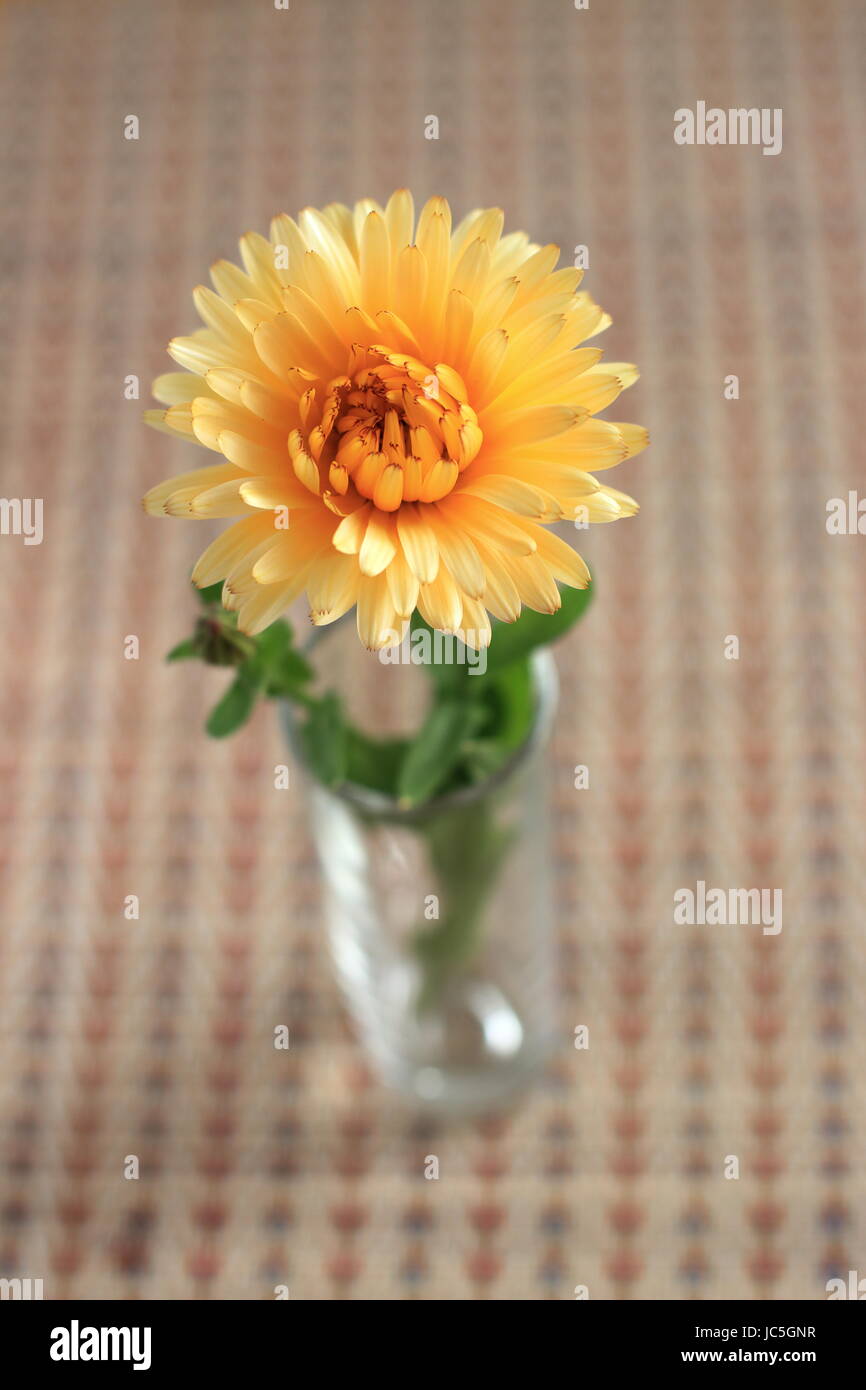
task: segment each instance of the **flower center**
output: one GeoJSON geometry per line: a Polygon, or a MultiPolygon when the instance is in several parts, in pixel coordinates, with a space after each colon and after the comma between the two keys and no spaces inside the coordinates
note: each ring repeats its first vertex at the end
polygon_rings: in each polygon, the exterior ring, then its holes
{"type": "Polygon", "coordinates": [[[348,374],[331,380],[324,389],[319,420],[312,424],[317,411],[317,391],[311,387],[299,402],[304,429],[291,432],[289,449],[297,475],[312,490],[346,495],[351,489],[383,511],[396,511],[403,502],[436,502],[451,492],[459,475],[479,453],[483,438],[475,412],[467,403],[466,387],[457,372],[443,363],[431,368],[415,358],[381,346],[353,348],[348,374]]]}

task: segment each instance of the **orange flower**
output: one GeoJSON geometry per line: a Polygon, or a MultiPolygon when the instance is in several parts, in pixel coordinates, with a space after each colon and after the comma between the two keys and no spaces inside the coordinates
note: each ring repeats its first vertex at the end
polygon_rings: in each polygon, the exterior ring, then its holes
{"type": "Polygon", "coordinates": [[[523,232],[502,236],[503,213],[496,209],[473,211],[453,230],[447,200],[428,200],[415,227],[412,197],[401,189],[382,207],[370,200],[274,218],[270,240],[251,232],[240,241],[244,270],[221,260],[210,271],[216,292],[200,286],[193,296],[205,328],[169,344],[170,355],[186,370],[158,377],[153,394],[169,409],[148,412],[149,423],[198,442],[222,456],[220,462],[171,479],[148,492],[143,505],[153,514],[238,518],[200,557],[192,577],[201,587],[224,580],[223,601],[245,633],[261,632],[305,590],[314,624],[330,623],[356,604],[359,636],[370,649],[393,644],[416,606],[428,623],[477,647],[490,641],[490,615],[512,622],[524,606],[551,613],[561,605],[557,581],[582,588],[590,581],[586,563],[548,527],[563,518],[606,522],[637,511],[634,501],[591,476],[642,450],[649,440],[643,428],[594,419],[638,374],[632,365],[600,363],[600,349],[579,346],[611,322],[586,293],[576,293],[582,271],[556,268],[558,247],[537,247],[523,232]]]}

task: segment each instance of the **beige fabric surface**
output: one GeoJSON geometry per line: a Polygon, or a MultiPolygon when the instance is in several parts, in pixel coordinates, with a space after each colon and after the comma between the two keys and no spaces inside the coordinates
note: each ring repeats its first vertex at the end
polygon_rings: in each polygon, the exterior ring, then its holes
{"type": "Polygon", "coordinates": [[[46,1298],[267,1298],[284,1282],[295,1299],[567,1299],[584,1283],[593,1299],[822,1298],[831,1275],[866,1269],[864,851],[865,538],[827,535],[825,502],[863,486],[866,9],[855,1],[592,0],[586,12],[563,0],[294,0],[285,12],[262,0],[8,0],[0,12],[2,496],[44,498],[44,543],[0,535],[2,926],[0,937],[0,1274],[44,1278],[46,1298]],[[456,211],[495,203],[538,240],[591,248],[585,287],[614,315],[604,351],[643,370],[614,416],[648,424],[654,445],[614,480],[641,500],[640,517],[581,537],[599,586],[593,612],[559,652],[563,694],[552,757],[563,1049],[542,1086],[512,1115],[461,1129],[433,1130],[411,1119],[370,1078],[342,1014],[323,943],[318,880],[302,794],[274,795],[271,772],[283,749],[270,711],[225,746],[207,742],[200,725],[222,677],[162,662],[193,614],[184,578],[211,527],[147,519],[137,506],[145,487],[196,462],[184,446],[145,430],[123,379],[168,370],[167,339],[194,326],[190,290],[243,231],[306,205],[387,194],[398,185],[447,195],[456,211]],[[696,882],[784,890],[784,930],[774,938],[749,927],[674,927],[672,893],[696,882]],[[784,109],[784,151],[675,145],[673,110],[696,104],[784,109]],[[299,1045],[280,1055],[269,1045],[274,1022],[289,1021],[299,1045]],[[590,1026],[590,1051],[570,1047],[575,1024],[590,1026]],[[424,1181],[423,1157],[440,1156],[441,1180],[424,1181]],[[573,790],[576,763],[591,768],[590,790],[573,790]],[[123,660],[125,635],[139,636],[141,660],[123,660]],[[125,1155],[141,1157],[139,1181],[123,1179],[125,1155]],[[124,920],[125,895],[139,895],[141,920],[124,920]],[[140,140],[122,138],[126,115],[140,117],[140,140]],[[423,138],[426,115],[439,115],[439,141],[423,138]],[[740,400],[723,398],[726,375],[739,376],[740,400]],[[725,1156],[739,1156],[740,1180],[724,1178],[725,1156]],[[727,636],[739,636],[740,660],[724,658],[727,636]]]}

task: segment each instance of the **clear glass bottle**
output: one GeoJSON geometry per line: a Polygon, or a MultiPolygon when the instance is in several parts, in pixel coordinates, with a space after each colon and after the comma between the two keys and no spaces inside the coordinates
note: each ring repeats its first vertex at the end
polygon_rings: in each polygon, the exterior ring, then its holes
{"type": "MultiPolygon", "coordinates": [[[[478,1112],[498,1105],[535,1078],[550,1053],[555,1022],[552,879],[546,780],[546,751],[557,698],[556,668],[550,652],[539,651],[533,657],[535,716],[529,736],[506,765],[485,781],[407,810],[380,793],[350,784],[332,791],[309,777],[313,831],[322,868],[329,939],[337,975],[361,1041],[380,1076],[412,1102],[448,1113],[478,1112]]],[[[351,620],[319,632],[310,656],[324,684],[343,693],[351,719],[367,734],[382,738],[413,731],[423,719],[430,686],[423,671],[411,665],[383,664],[360,645],[351,620]]],[[[294,707],[284,705],[285,724],[296,756],[302,760],[294,707]]]]}

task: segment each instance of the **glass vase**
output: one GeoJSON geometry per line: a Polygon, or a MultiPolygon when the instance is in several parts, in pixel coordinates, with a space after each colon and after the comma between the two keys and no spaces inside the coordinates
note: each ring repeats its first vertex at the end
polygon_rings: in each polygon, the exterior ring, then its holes
{"type": "MultiPolygon", "coordinates": [[[[361,1042],[380,1078],[417,1106],[455,1114],[491,1110],[534,1080],[551,1052],[555,1020],[552,877],[546,778],[547,746],[557,699],[556,669],[550,652],[538,651],[533,656],[534,719],[527,738],[505,765],[485,781],[408,809],[380,793],[348,783],[333,791],[308,776],[312,828],[323,874],[326,922],[336,973],[361,1042]]],[[[323,688],[338,689],[352,721],[368,735],[380,738],[410,734],[422,723],[432,692],[425,672],[410,663],[386,664],[361,646],[351,618],[317,633],[309,654],[323,688]]],[[[303,761],[294,707],[283,705],[284,723],[297,760],[303,761]]]]}

